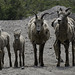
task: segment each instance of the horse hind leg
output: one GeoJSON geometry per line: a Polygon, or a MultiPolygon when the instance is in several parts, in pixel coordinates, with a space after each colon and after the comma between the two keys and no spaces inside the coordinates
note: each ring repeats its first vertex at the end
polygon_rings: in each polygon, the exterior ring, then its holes
{"type": "Polygon", "coordinates": [[[2,64],[4,64],[4,56],[5,54],[3,50],[2,60],[2,64]]]}
{"type": "Polygon", "coordinates": [[[75,66],[75,41],[73,39],[72,44],[72,65],[75,66]]]}
{"type": "Polygon", "coordinates": [[[2,70],[1,58],[0,61],[0,70],[2,70]]]}
{"type": "Polygon", "coordinates": [[[23,46],[22,58],[23,62],[23,66],[25,66],[24,58],[25,59],[24,53],[25,49],[25,43],[23,46]]]}
{"type": "Polygon", "coordinates": [[[10,45],[9,44],[5,47],[7,47],[9,59],[10,67],[12,67],[11,56],[10,49],[10,45]]]}
{"type": "Polygon", "coordinates": [[[38,65],[37,56],[37,51],[36,44],[33,44],[34,52],[34,65],[37,66],[38,65]]]}
{"type": "Polygon", "coordinates": [[[2,51],[0,51],[0,70],[2,70],[2,51]]]}

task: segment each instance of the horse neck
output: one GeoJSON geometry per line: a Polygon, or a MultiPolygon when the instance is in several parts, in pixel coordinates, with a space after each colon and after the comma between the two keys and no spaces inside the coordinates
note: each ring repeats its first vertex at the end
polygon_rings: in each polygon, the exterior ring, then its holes
{"type": "Polygon", "coordinates": [[[20,43],[20,39],[16,40],[15,39],[15,43],[20,43]]]}
{"type": "Polygon", "coordinates": [[[63,22],[61,22],[63,23],[59,25],[59,29],[61,30],[65,30],[65,32],[68,28],[68,19],[66,17],[63,22]]]}

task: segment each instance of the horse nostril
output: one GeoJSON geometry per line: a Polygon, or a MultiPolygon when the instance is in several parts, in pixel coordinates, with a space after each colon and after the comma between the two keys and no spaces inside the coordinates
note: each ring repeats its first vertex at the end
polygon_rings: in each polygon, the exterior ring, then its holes
{"type": "Polygon", "coordinates": [[[37,31],[38,35],[40,32],[41,31],[37,31]]]}

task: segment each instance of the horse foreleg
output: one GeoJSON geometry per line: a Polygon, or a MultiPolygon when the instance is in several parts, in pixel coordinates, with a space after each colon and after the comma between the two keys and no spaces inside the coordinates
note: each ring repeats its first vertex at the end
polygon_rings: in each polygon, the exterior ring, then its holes
{"type": "Polygon", "coordinates": [[[73,39],[72,44],[72,65],[75,66],[75,41],[73,39]]]}
{"type": "Polygon", "coordinates": [[[0,59],[0,70],[2,70],[1,58],[0,59]]]}
{"type": "Polygon", "coordinates": [[[22,65],[21,58],[22,54],[20,50],[19,53],[19,60],[20,68],[22,65]]]}
{"type": "Polygon", "coordinates": [[[2,64],[4,64],[4,56],[5,54],[3,50],[2,60],[2,64]]]}
{"type": "Polygon", "coordinates": [[[69,40],[67,40],[67,42],[66,40],[64,44],[66,56],[65,66],[68,67],[69,65],[69,50],[68,52],[69,46],[69,40]]]}
{"type": "Polygon", "coordinates": [[[33,44],[34,52],[34,65],[37,66],[38,65],[37,56],[37,51],[36,44],[33,44]]]}
{"type": "Polygon", "coordinates": [[[43,45],[42,43],[39,47],[39,56],[40,66],[44,66],[43,58],[43,54],[45,42],[43,45]]]}
{"type": "Polygon", "coordinates": [[[11,56],[10,49],[10,45],[9,44],[5,47],[7,47],[9,59],[10,67],[12,67],[11,56]]]}
{"type": "Polygon", "coordinates": [[[60,41],[58,39],[57,43],[58,49],[58,60],[57,67],[60,67],[60,57],[61,53],[60,48],[60,41]]]}
{"type": "MultiPolygon", "coordinates": [[[[54,45],[55,56],[56,54],[56,58],[58,61],[58,53],[59,47],[57,43],[58,43],[57,40],[55,41],[53,47],[54,45]]],[[[60,55],[60,62],[63,62],[63,60],[60,55]]]]}
{"type": "Polygon", "coordinates": [[[17,56],[17,51],[15,50],[14,54],[15,52],[15,60],[14,67],[18,67],[18,63],[17,56]]]}
{"type": "Polygon", "coordinates": [[[25,46],[23,44],[23,49],[22,56],[23,62],[23,66],[25,66],[25,62],[24,61],[25,57],[24,54],[25,46]]]}

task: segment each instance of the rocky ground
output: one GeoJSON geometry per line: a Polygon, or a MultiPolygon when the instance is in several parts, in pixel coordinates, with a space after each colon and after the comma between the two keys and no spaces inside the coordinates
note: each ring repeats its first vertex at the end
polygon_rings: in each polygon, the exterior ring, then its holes
{"type": "MultiPolygon", "coordinates": [[[[0,22],[0,26],[2,26],[3,30],[9,33],[10,35],[11,50],[12,60],[13,67],[10,68],[9,65],[9,61],[7,52],[6,48],[5,48],[4,52],[5,50],[5,55],[4,62],[5,60],[4,67],[0,72],[0,75],[75,75],[75,67],[72,66],[72,55],[71,50],[71,46],[70,44],[69,51],[69,55],[70,59],[69,57],[70,63],[70,67],[65,67],[64,65],[65,59],[65,51],[63,45],[61,48],[61,57],[62,57],[64,61],[62,64],[61,62],[61,67],[57,68],[59,67],[56,67],[57,61],[55,55],[53,46],[55,39],[54,30],[51,26],[50,23],[51,25],[51,20],[56,17],[57,17],[56,12],[52,15],[50,17],[49,15],[45,17],[48,21],[50,28],[50,35],[51,35],[49,40],[47,42],[44,49],[44,62],[45,66],[43,68],[39,66],[37,67],[32,66],[34,65],[34,55],[32,46],[28,37],[27,30],[28,32],[28,26],[27,24],[31,17],[28,18],[24,20],[7,20],[9,21],[4,20],[6,21],[2,20],[0,22]],[[14,68],[14,58],[15,60],[14,55],[14,53],[12,45],[13,41],[13,32],[15,28],[18,28],[22,30],[22,34],[25,38],[25,69],[21,69],[20,67],[18,68],[14,68]]],[[[45,11],[38,14],[39,15],[45,12],[49,12],[50,13],[55,11],[59,9],[60,6],[55,6],[57,7],[54,7],[51,9],[45,11]]],[[[62,8],[66,9],[65,8],[65,7],[62,6],[62,8]]],[[[73,18],[75,16],[74,14],[73,18]]],[[[39,55],[39,50],[38,53],[39,55]]],[[[37,47],[38,49],[38,46],[37,47]]]]}

